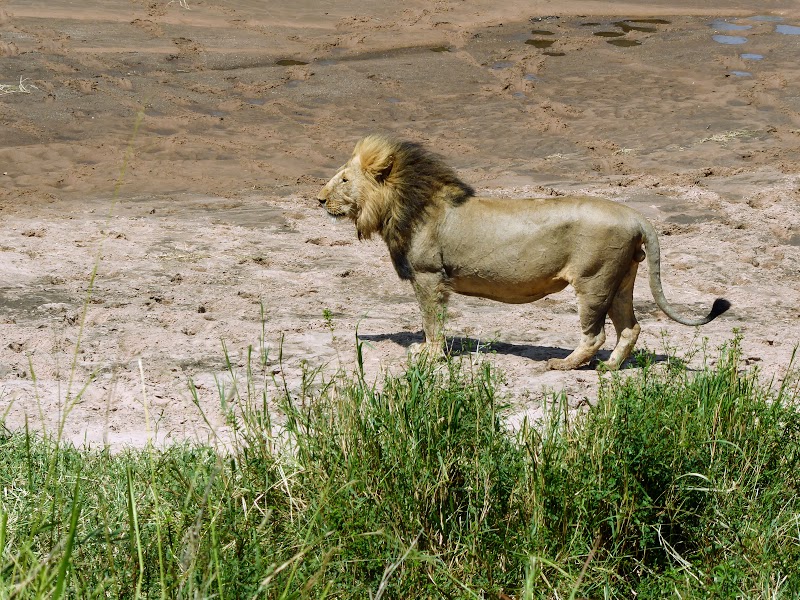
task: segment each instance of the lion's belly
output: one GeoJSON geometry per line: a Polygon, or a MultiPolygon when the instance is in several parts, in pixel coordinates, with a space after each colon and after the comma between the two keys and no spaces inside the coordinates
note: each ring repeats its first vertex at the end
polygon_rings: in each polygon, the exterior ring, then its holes
{"type": "Polygon", "coordinates": [[[481,297],[501,302],[517,304],[533,302],[553,293],[563,290],[569,284],[566,280],[559,278],[549,278],[545,280],[529,281],[507,281],[474,277],[449,277],[448,282],[449,286],[452,291],[461,295],[481,297]]]}
{"type": "Polygon", "coordinates": [[[448,286],[452,291],[463,295],[478,296],[508,303],[524,303],[531,302],[562,290],[572,281],[569,267],[571,254],[566,248],[559,252],[553,252],[547,236],[526,234],[491,237],[481,241],[473,240],[463,244],[463,237],[457,243],[443,244],[441,255],[448,286]]]}

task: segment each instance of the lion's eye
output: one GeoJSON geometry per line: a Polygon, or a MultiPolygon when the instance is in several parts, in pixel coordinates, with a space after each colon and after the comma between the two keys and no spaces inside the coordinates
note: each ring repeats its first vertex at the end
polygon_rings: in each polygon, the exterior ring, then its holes
{"type": "Polygon", "coordinates": [[[348,182],[348,178],[346,176],[342,176],[342,182],[348,182]]]}

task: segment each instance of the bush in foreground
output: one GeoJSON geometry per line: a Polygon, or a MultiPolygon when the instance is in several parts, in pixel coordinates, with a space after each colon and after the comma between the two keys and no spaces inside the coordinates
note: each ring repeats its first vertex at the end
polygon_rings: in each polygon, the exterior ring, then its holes
{"type": "Polygon", "coordinates": [[[760,383],[756,371],[741,370],[738,340],[731,342],[714,366],[693,374],[675,361],[660,365],[643,364],[633,376],[608,376],[595,406],[581,414],[566,412],[563,398],[555,397],[546,420],[509,432],[490,368],[419,362],[375,385],[366,382],[361,371],[316,385],[316,391],[268,399],[279,407],[273,414],[264,395],[255,392],[253,372],[228,410],[236,434],[226,450],[181,445],[115,453],[71,449],[21,432],[0,437],[0,598],[79,597],[457,598],[694,597],[796,597],[800,592],[800,410],[795,389],[772,390],[760,383]]]}

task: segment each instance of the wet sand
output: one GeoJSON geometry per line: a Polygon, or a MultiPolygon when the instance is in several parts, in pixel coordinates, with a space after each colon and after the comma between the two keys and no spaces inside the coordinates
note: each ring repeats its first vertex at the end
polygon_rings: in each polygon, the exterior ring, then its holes
{"type": "MultiPolygon", "coordinates": [[[[365,133],[387,132],[425,143],[448,160],[482,194],[523,197],[581,193],[611,198],[641,210],[660,230],[666,295],[687,314],[705,313],[717,295],[732,300],[732,311],[699,331],[671,322],[654,306],[642,268],[634,299],[643,331],[638,345],[661,357],[669,347],[682,354],[704,342],[712,349],[742,330],[746,360],[781,380],[800,337],[800,67],[800,12],[793,1],[718,2],[712,10],[697,0],[666,0],[649,3],[595,2],[284,2],[141,2],[83,2],[15,0],[0,4],[0,83],[28,91],[0,95],[0,323],[0,411],[9,426],[56,429],[65,412],[63,435],[72,441],[122,445],[211,435],[189,391],[190,378],[207,418],[224,433],[218,387],[229,380],[223,346],[240,377],[250,348],[269,348],[268,374],[297,390],[303,366],[352,366],[357,328],[370,374],[402,367],[408,345],[422,339],[419,311],[409,286],[397,280],[382,242],[359,243],[350,224],[329,222],[313,197],[365,133]],[[333,333],[322,315],[332,314],[333,333]]],[[[545,371],[546,359],[566,355],[580,339],[575,301],[569,290],[534,304],[514,306],[454,296],[447,332],[456,346],[489,348],[487,358],[507,375],[504,388],[519,414],[537,414],[548,391],[564,389],[575,407],[594,397],[599,376],[592,367],[566,373],[545,371]]],[[[614,345],[611,326],[601,359],[614,345]]]]}

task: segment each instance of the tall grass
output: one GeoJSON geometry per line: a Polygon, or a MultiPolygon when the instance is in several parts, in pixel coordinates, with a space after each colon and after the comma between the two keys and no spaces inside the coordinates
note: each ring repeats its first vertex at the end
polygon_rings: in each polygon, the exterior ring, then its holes
{"type": "Polygon", "coordinates": [[[495,390],[496,376],[487,365],[412,363],[402,375],[387,375],[377,384],[366,380],[361,369],[327,379],[312,371],[298,394],[271,380],[264,351],[254,352],[246,377],[220,392],[235,435],[222,450],[186,444],[122,452],[78,450],[26,432],[6,432],[0,440],[0,598],[118,597],[123,598],[664,598],[788,598],[800,596],[800,411],[796,387],[762,385],[756,371],[741,368],[738,339],[732,340],[713,365],[693,373],[676,361],[658,365],[643,363],[633,376],[608,376],[593,407],[580,415],[566,410],[564,397],[554,396],[546,419],[511,432],[504,423],[507,410],[495,390]]]}

